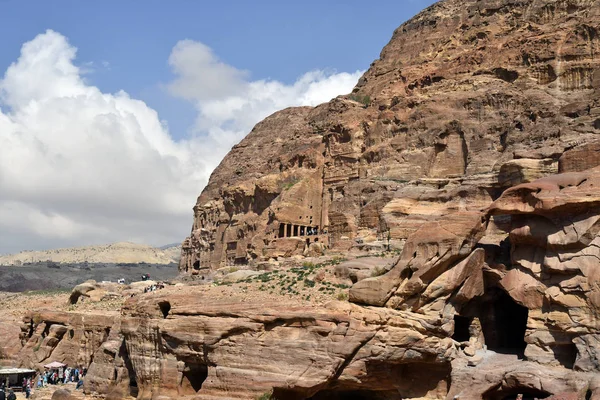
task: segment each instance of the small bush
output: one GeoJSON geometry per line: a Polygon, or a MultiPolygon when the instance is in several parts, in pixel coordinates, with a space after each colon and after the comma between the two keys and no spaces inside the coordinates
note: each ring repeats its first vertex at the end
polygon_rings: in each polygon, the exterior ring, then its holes
{"type": "Polygon", "coordinates": [[[304,280],[304,285],[307,287],[314,287],[315,285],[315,281],[307,279],[304,280]]]}
{"type": "Polygon", "coordinates": [[[386,274],[388,271],[383,267],[377,267],[373,269],[371,273],[371,277],[377,277],[386,274]]]}
{"type": "Polygon", "coordinates": [[[272,396],[272,391],[264,393],[258,397],[257,396],[257,400],[275,400],[272,396]]]}
{"type": "Polygon", "coordinates": [[[366,95],[362,96],[358,94],[353,94],[348,97],[352,100],[360,103],[367,107],[371,104],[371,101],[370,96],[366,95]]]}
{"type": "Polygon", "coordinates": [[[239,268],[235,267],[231,267],[228,269],[228,273],[233,273],[239,271],[239,268]]]}
{"type": "Polygon", "coordinates": [[[339,292],[336,297],[338,301],[347,301],[349,297],[347,292],[339,292]]]}

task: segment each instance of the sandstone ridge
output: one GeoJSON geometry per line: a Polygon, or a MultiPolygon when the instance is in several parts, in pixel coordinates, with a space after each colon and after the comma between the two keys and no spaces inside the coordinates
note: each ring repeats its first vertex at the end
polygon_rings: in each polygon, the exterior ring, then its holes
{"type": "Polygon", "coordinates": [[[42,251],[25,251],[10,255],[0,256],[0,265],[13,266],[20,266],[27,263],[33,264],[42,262],[65,263],[71,264],[80,263],[135,263],[166,264],[175,263],[178,261],[180,249],[176,246],[164,249],[160,249],[145,245],[126,242],[119,242],[114,244],[57,249],[42,251]]]}
{"type": "Polygon", "coordinates": [[[277,113],[260,122],[244,140],[234,147],[215,171],[194,207],[194,220],[190,237],[183,244],[180,271],[205,276],[224,266],[251,266],[292,256],[315,256],[329,250],[340,251],[393,248],[401,249],[406,239],[422,225],[458,211],[479,213],[491,204],[506,188],[560,172],[589,169],[600,164],[598,135],[600,131],[600,71],[597,55],[600,50],[598,24],[600,9],[597,1],[469,0],[448,0],[437,3],[398,28],[379,56],[351,93],[314,108],[290,108],[277,113]]]}
{"type": "MultiPolygon", "coordinates": [[[[195,205],[192,233],[182,245],[181,282],[156,291],[121,296],[119,313],[32,310],[23,317],[20,339],[22,347],[14,358],[23,366],[38,367],[50,359],[90,365],[84,391],[114,399],[333,399],[433,399],[494,400],[522,398],[600,400],[600,112],[600,69],[596,55],[600,49],[600,3],[589,0],[448,0],[437,3],[397,29],[391,40],[351,93],[314,108],[288,108],[265,119],[221,162],[195,205]]],[[[84,300],[86,307],[101,295],[84,300]]]]}

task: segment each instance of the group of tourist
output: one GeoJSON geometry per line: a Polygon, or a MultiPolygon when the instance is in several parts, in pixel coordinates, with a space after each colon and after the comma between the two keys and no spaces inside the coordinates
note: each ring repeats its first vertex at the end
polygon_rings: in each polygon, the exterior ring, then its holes
{"type": "Polygon", "coordinates": [[[38,376],[37,385],[38,388],[51,384],[53,385],[61,383],[65,384],[69,382],[73,382],[78,383],[78,387],[80,386],[79,383],[82,379],[82,377],[86,375],[87,371],[86,367],[80,368],[75,368],[65,367],[63,368],[51,369],[46,371],[38,376]]]}
{"type": "Polygon", "coordinates": [[[164,289],[165,286],[164,283],[160,282],[157,283],[152,285],[145,288],[144,289],[144,293],[152,292],[160,289],[164,289]]]}
{"type": "MultiPolygon", "coordinates": [[[[65,366],[58,368],[50,368],[44,372],[37,375],[37,388],[41,388],[50,384],[54,385],[58,384],[77,383],[76,389],[79,389],[83,384],[83,378],[87,372],[87,368],[72,368],[65,366]]],[[[6,381],[0,382],[0,400],[16,400],[16,396],[13,388],[8,387],[9,382],[8,377],[6,381]]],[[[27,377],[22,379],[21,389],[27,399],[29,399],[35,384],[36,384],[36,377],[27,377]]]]}

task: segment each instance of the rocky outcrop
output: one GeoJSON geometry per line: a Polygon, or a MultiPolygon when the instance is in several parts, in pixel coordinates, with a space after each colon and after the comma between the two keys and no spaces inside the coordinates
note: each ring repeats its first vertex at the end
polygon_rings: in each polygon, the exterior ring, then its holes
{"type": "Polygon", "coordinates": [[[118,321],[118,313],[69,313],[49,310],[41,312],[31,312],[24,315],[20,336],[22,348],[18,352],[18,365],[43,370],[43,365],[55,361],[61,362],[73,367],[89,366],[94,358],[94,353],[107,341],[113,330],[119,332],[118,321]]]}
{"type": "Polygon", "coordinates": [[[15,361],[20,348],[20,339],[19,341],[20,327],[18,322],[6,319],[2,319],[0,322],[0,338],[2,338],[2,343],[0,343],[0,366],[9,365],[15,361]]]}
{"type": "MultiPolygon", "coordinates": [[[[337,264],[333,271],[340,280],[355,282],[349,293],[350,300],[323,304],[287,297],[249,296],[244,283],[230,283],[240,289],[218,297],[204,285],[171,287],[129,298],[118,316],[99,317],[70,313],[40,313],[26,317],[23,331],[22,363],[35,366],[51,355],[65,362],[90,364],[85,390],[117,399],[135,396],[139,399],[255,399],[260,396],[282,399],[402,398],[455,399],[555,398],[600,399],[600,274],[600,159],[597,155],[600,111],[598,65],[600,5],[592,0],[446,0],[433,6],[399,28],[352,93],[317,107],[282,110],[260,123],[221,163],[196,203],[191,235],[183,244],[180,272],[205,276],[222,267],[258,263],[266,260],[380,246],[403,249],[396,262],[376,271],[377,262],[355,260],[337,264]]],[[[260,279],[261,274],[242,272],[230,280],[260,279]]]]}
{"type": "MultiPolygon", "coordinates": [[[[600,369],[597,347],[600,336],[600,324],[597,317],[600,311],[600,252],[600,167],[581,172],[572,172],[548,177],[510,188],[484,213],[472,216],[470,223],[456,224],[455,220],[469,221],[459,214],[450,215],[437,223],[425,224],[408,240],[402,255],[393,269],[386,275],[358,282],[350,291],[351,300],[360,303],[409,310],[427,315],[438,314],[442,325],[452,325],[453,337],[462,340],[473,339],[473,334],[467,329],[474,321],[483,326],[482,342],[489,350],[521,356],[542,365],[561,366],[571,370],[599,373],[600,369]],[[504,218],[510,249],[506,255],[500,246],[485,244],[486,222],[491,218],[504,218]]],[[[549,385],[539,384],[531,392],[541,396],[559,392],[548,390],[549,385]]],[[[452,390],[456,394],[473,393],[473,386],[452,390]]],[[[508,387],[499,391],[498,398],[502,398],[513,390],[508,387]]],[[[497,372],[506,373],[505,365],[496,365],[497,372]]],[[[541,379],[539,372],[521,373],[541,379]]],[[[584,389],[584,385],[571,390],[578,392],[584,389]]]]}
{"type": "Polygon", "coordinates": [[[262,121],[221,163],[195,205],[191,236],[184,242],[180,271],[204,275],[225,265],[242,265],[294,255],[308,255],[329,248],[344,250],[379,242],[400,249],[404,241],[421,226],[457,211],[479,212],[487,208],[506,188],[556,173],[588,169],[600,164],[597,135],[600,131],[600,69],[596,55],[600,50],[599,27],[600,7],[592,0],[468,0],[447,0],[435,4],[397,29],[391,40],[351,93],[314,108],[286,109],[262,121]]]}
{"type": "MultiPolygon", "coordinates": [[[[600,399],[599,322],[600,266],[597,243],[600,239],[600,166],[591,170],[554,175],[508,189],[485,212],[456,212],[422,225],[407,240],[401,255],[388,272],[376,277],[361,277],[350,290],[350,302],[334,301],[320,306],[282,298],[278,301],[248,300],[241,285],[237,295],[215,298],[200,286],[170,286],[160,291],[129,297],[118,317],[100,319],[77,314],[39,313],[25,318],[21,359],[34,366],[51,355],[65,363],[90,363],[85,391],[116,399],[134,396],[140,399],[253,399],[265,395],[280,399],[329,399],[352,398],[503,399],[520,394],[530,398],[600,399]]],[[[357,261],[336,264],[336,274],[376,262],[357,261]]]]}

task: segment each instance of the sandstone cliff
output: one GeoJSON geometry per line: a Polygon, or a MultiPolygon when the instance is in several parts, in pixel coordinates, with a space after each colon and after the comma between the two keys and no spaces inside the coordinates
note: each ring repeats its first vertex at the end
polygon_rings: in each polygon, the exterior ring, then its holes
{"type": "MultiPolygon", "coordinates": [[[[588,0],[448,0],[436,4],[396,30],[392,39],[352,93],[315,108],[286,109],[264,120],[222,161],[195,206],[192,234],[183,244],[181,273],[212,277],[218,268],[229,265],[275,269],[237,283],[172,287],[128,298],[118,315],[99,317],[68,313],[37,312],[24,318],[20,361],[33,367],[50,354],[90,364],[85,390],[117,399],[135,396],[139,399],[255,399],[260,396],[280,399],[482,399],[539,398],[600,399],[600,161],[597,135],[600,131],[600,68],[598,64],[600,3],[588,0]],[[367,244],[388,244],[403,248],[391,267],[368,274],[355,274],[348,301],[322,302],[295,294],[291,287],[303,279],[306,286],[332,286],[313,264],[292,264],[299,278],[290,279],[283,264],[258,265],[264,260],[319,255],[330,250],[345,251],[367,244]],[[277,294],[270,276],[279,276],[288,293],[277,294]]],[[[355,258],[351,267],[360,271],[362,258],[355,258]]],[[[340,280],[350,277],[338,264],[340,280]]]]}
{"type": "Polygon", "coordinates": [[[600,84],[598,24],[600,9],[593,0],[491,0],[445,1],[437,3],[397,29],[388,45],[359,82],[351,95],[342,96],[315,108],[284,109],[261,122],[220,164],[196,203],[191,236],[184,242],[180,271],[205,274],[224,265],[242,265],[293,255],[317,254],[327,247],[345,250],[362,243],[388,244],[401,248],[403,241],[423,223],[455,211],[482,211],[508,187],[559,172],[559,160],[567,170],[590,168],[599,164],[597,136],[600,132],[600,84]]]}

